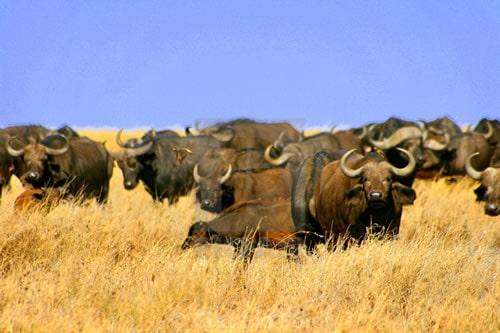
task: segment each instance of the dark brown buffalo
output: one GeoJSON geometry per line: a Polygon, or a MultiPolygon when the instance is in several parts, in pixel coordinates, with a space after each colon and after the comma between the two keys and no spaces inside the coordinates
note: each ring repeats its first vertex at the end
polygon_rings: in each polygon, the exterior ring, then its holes
{"type": "Polygon", "coordinates": [[[137,138],[131,138],[124,142],[122,141],[121,136],[124,129],[120,129],[117,134],[116,138],[116,142],[119,147],[127,149],[128,148],[134,148],[142,146],[149,142],[153,141],[156,136],[168,136],[179,137],[179,135],[176,131],[167,129],[158,131],[152,129],[144,133],[143,137],[137,138]]]}
{"type": "Polygon", "coordinates": [[[187,237],[182,245],[182,249],[187,249],[197,245],[208,244],[226,244],[234,246],[235,250],[233,259],[241,257],[246,264],[250,263],[257,247],[280,249],[285,249],[289,258],[298,254],[298,245],[300,240],[295,234],[295,227],[292,220],[290,208],[290,200],[278,200],[272,201],[256,200],[236,204],[224,211],[216,218],[207,222],[196,222],[190,227],[187,237]]]}
{"type": "Polygon", "coordinates": [[[476,196],[476,200],[485,202],[484,213],[491,216],[496,216],[500,215],[500,168],[489,167],[482,171],[478,171],[472,165],[471,160],[481,154],[479,153],[474,153],[467,158],[466,167],[467,174],[474,179],[481,181],[480,186],[474,190],[476,196]]]}
{"type": "Polygon", "coordinates": [[[411,153],[415,159],[417,164],[413,175],[411,175],[402,182],[408,186],[412,186],[416,171],[421,168],[425,161],[423,146],[423,139],[425,135],[424,130],[416,122],[404,120],[399,118],[391,117],[383,123],[370,126],[367,134],[367,138],[371,145],[383,151],[386,156],[388,161],[397,168],[402,168],[408,164],[408,156],[396,148],[403,148],[411,153]]]}
{"type": "Polygon", "coordinates": [[[219,142],[209,136],[197,136],[179,137],[175,135],[154,135],[151,140],[143,141],[136,146],[126,148],[112,154],[123,174],[123,184],[126,190],[135,189],[141,180],[147,192],[152,196],[153,200],[162,202],[166,197],[170,205],[177,202],[180,197],[190,192],[194,185],[193,168],[206,150],[219,147],[219,142]]]}
{"type": "Polygon", "coordinates": [[[113,159],[102,143],[96,142],[85,137],[77,138],[70,140],[60,134],[46,136],[40,143],[30,143],[20,150],[13,147],[10,139],[7,145],[8,153],[15,157],[22,156],[27,167],[23,179],[35,188],[54,187],[64,187],[66,192],[74,196],[82,196],[82,198],[96,198],[101,204],[107,200],[109,189],[109,183],[113,170],[113,159]]]}
{"type": "Polygon", "coordinates": [[[446,153],[443,157],[444,163],[444,174],[452,176],[455,175],[465,175],[466,171],[465,167],[468,157],[472,154],[478,152],[480,153],[479,158],[474,159],[472,163],[475,169],[479,170],[483,170],[489,166],[493,152],[489,143],[486,135],[476,132],[466,132],[464,133],[460,133],[452,137],[450,142],[447,148],[446,153]]]}
{"type": "Polygon", "coordinates": [[[318,152],[329,152],[340,148],[340,142],[335,135],[327,132],[323,132],[306,138],[301,141],[285,144],[279,140],[276,141],[267,147],[265,153],[265,158],[267,162],[274,166],[280,166],[285,168],[290,171],[293,176],[304,159],[318,152]]]}
{"type": "Polygon", "coordinates": [[[234,194],[234,187],[228,181],[233,171],[240,170],[257,170],[266,169],[271,167],[264,159],[263,149],[242,149],[238,150],[231,148],[223,148],[219,149],[210,149],[205,152],[199,160],[193,171],[194,178],[198,186],[196,196],[204,210],[219,212],[235,203],[234,194]]]}
{"type": "Polygon", "coordinates": [[[27,189],[16,198],[14,204],[14,209],[17,214],[26,213],[35,211],[39,211],[44,213],[48,213],[52,208],[58,205],[61,201],[69,199],[70,196],[66,195],[58,188],[50,188],[46,189],[27,189]]]}
{"type": "Polygon", "coordinates": [[[275,141],[283,132],[283,138],[286,142],[297,141],[301,134],[292,126],[288,122],[274,123],[268,123],[258,122],[247,119],[238,119],[230,122],[219,123],[213,126],[206,128],[200,130],[200,133],[212,136],[221,143],[221,147],[238,149],[249,148],[259,148],[264,149],[275,141]]]}
{"type": "Polygon", "coordinates": [[[482,133],[487,139],[493,151],[493,154],[490,165],[496,168],[500,168],[500,121],[496,119],[492,119],[482,118],[474,128],[473,131],[477,133],[482,133]],[[491,130],[492,134],[490,136],[491,130]]]}
{"type": "Polygon", "coordinates": [[[376,153],[370,153],[365,156],[353,155],[354,150],[347,152],[340,161],[334,161],[326,165],[322,170],[316,183],[314,197],[310,203],[311,211],[315,212],[314,216],[327,243],[329,249],[334,248],[339,240],[342,241],[351,238],[358,242],[362,241],[369,230],[374,234],[379,236],[386,235],[393,237],[398,235],[403,205],[412,204],[416,197],[416,193],[413,189],[394,180],[396,176],[400,178],[410,174],[415,170],[416,161],[412,154],[402,148],[397,148],[408,156],[409,162],[404,168],[397,168],[376,153]]]}
{"type": "Polygon", "coordinates": [[[238,169],[233,172],[229,163],[225,175],[221,178],[203,178],[199,176],[198,168],[196,166],[193,172],[195,180],[199,185],[197,196],[203,210],[215,212],[219,212],[232,203],[236,203],[253,199],[263,199],[288,198],[291,196],[292,176],[288,170],[279,168],[271,169],[256,169],[244,170],[238,169]]]}
{"type": "Polygon", "coordinates": [[[9,184],[12,175],[14,175],[22,181],[21,177],[25,172],[25,165],[23,159],[20,157],[14,157],[7,153],[7,143],[12,137],[11,144],[16,149],[22,149],[26,144],[38,142],[51,133],[55,133],[68,134],[67,138],[77,137],[78,133],[68,126],[64,126],[54,131],[52,131],[40,125],[21,125],[17,126],[11,126],[0,130],[0,201],[2,196],[2,188],[9,184]]]}
{"type": "Polygon", "coordinates": [[[13,174],[22,181],[21,177],[25,171],[25,165],[22,158],[11,156],[7,150],[7,144],[10,139],[15,138],[11,140],[12,144],[18,150],[30,142],[38,142],[49,133],[50,130],[40,125],[20,125],[18,126],[11,126],[0,130],[0,201],[2,196],[2,189],[10,183],[10,180],[13,174]]]}
{"type": "Polygon", "coordinates": [[[441,172],[445,162],[446,150],[450,142],[450,138],[462,132],[459,126],[449,118],[445,116],[429,122],[422,122],[424,130],[423,140],[423,144],[425,159],[425,161],[417,172],[417,177],[422,178],[433,178],[441,172]]]}

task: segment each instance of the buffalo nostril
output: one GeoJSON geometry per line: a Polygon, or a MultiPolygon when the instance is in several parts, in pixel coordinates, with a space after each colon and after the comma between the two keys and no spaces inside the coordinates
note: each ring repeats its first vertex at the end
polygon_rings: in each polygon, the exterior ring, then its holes
{"type": "Polygon", "coordinates": [[[369,198],[372,199],[381,199],[383,195],[382,194],[381,192],[377,191],[373,191],[369,193],[369,198]]]}
{"type": "Polygon", "coordinates": [[[37,179],[37,174],[34,172],[29,172],[28,174],[27,172],[26,179],[30,180],[34,180],[37,179]]]}
{"type": "Polygon", "coordinates": [[[487,204],[485,207],[485,213],[488,215],[495,216],[500,214],[500,207],[494,204],[487,204]]]}

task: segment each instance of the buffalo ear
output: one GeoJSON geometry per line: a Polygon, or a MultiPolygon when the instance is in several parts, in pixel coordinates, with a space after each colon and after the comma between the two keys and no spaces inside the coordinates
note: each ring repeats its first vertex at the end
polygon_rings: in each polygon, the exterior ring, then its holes
{"type": "Polygon", "coordinates": [[[56,163],[50,162],[49,161],[48,166],[50,171],[53,176],[59,176],[60,174],[60,165],[56,163]]]}
{"type": "Polygon", "coordinates": [[[413,189],[402,184],[398,182],[396,182],[392,184],[392,192],[394,200],[402,205],[408,205],[413,204],[413,203],[416,198],[416,193],[413,189]]]}
{"type": "Polygon", "coordinates": [[[350,207],[353,206],[358,206],[362,203],[364,198],[363,193],[363,188],[362,184],[358,184],[351,189],[350,189],[345,192],[345,200],[346,206],[350,207]]]}
{"type": "Polygon", "coordinates": [[[487,187],[481,184],[479,187],[474,190],[474,192],[476,195],[476,201],[483,201],[487,190],[487,187]]]}
{"type": "Polygon", "coordinates": [[[453,149],[446,150],[444,151],[442,156],[443,160],[447,161],[451,161],[455,159],[457,155],[457,149],[455,148],[451,148],[453,149]]]}

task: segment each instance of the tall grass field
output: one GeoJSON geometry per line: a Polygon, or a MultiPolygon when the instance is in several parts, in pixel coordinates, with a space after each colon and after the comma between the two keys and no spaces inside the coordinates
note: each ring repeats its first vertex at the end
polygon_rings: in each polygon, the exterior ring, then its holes
{"type": "MultiPolygon", "coordinates": [[[[193,193],[173,205],[155,203],[141,186],[131,191],[123,189],[121,171],[115,166],[108,205],[99,206],[92,199],[82,205],[60,204],[47,214],[37,211],[21,214],[14,212],[14,200],[23,190],[17,179],[13,179],[10,190],[4,191],[0,211],[0,332],[11,332],[331,332],[500,332],[500,218],[483,215],[483,204],[475,201],[474,188],[479,184],[465,176],[452,182],[444,178],[437,180],[417,180],[413,186],[418,195],[414,205],[404,208],[400,238],[395,241],[368,240],[345,251],[327,252],[321,247],[317,256],[308,256],[301,249],[299,262],[288,262],[283,251],[259,248],[248,270],[241,269],[240,263],[232,260],[232,248],[224,245],[206,245],[183,251],[180,247],[191,224],[200,219],[210,219],[212,215],[199,211],[193,193]]],[[[106,141],[107,149],[117,151],[115,140],[116,131],[85,130],[80,133],[98,141],[106,141]]],[[[123,139],[140,136],[144,132],[123,132],[123,139]]]]}

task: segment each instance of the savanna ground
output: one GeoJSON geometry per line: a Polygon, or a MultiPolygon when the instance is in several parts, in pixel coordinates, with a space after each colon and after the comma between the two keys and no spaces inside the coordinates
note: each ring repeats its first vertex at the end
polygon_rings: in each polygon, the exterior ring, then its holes
{"type": "MultiPolygon", "coordinates": [[[[231,259],[232,248],[221,245],[208,245],[185,251],[179,249],[189,227],[202,213],[195,208],[193,195],[183,198],[174,206],[155,204],[141,187],[129,192],[123,189],[121,171],[115,167],[108,206],[100,207],[92,201],[80,206],[68,204],[60,205],[46,215],[39,212],[22,215],[14,214],[13,202],[22,189],[18,181],[13,180],[11,190],[4,193],[0,209],[0,332],[130,332],[238,331],[307,332],[357,331],[378,332],[500,332],[500,219],[483,215],[483,205],[476,202],[473,192],[476,182],[465,177],[456,182],[417,180],[414,186],[418,196],[414,205],[404,208],[400,240],[384,242],[368,240],[362,246],[331,254],[321,250],[318,257],[308,257],[301,251],[301,263],[288,263],[283,251],[259,249],[248,270],[241,270],[239,264],[231,259]]],[[[107,140],[107,149],[116,150],[115,132],[89,130],[82,133],[96,140],[107,140]]],[[[124,133],[124,139],[141,133],[124,133]]]]}

